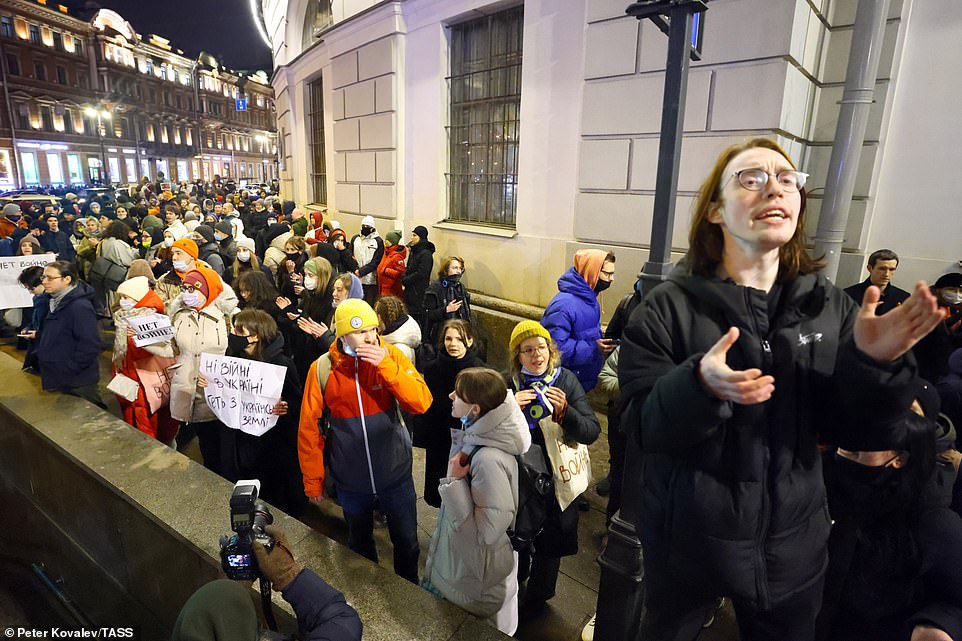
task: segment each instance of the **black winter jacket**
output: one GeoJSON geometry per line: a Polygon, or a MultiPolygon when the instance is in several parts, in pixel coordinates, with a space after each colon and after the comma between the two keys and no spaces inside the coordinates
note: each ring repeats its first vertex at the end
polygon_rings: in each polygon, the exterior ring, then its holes
{"type": "Polygon", "coordinates": [[[433,264],[433,258],[435,251],[435,246],[429,240],[422,240],[411,248],[406,269],[402,277],[402,283],[404,287],[404,293],[405,303],[411,313],[420,315],[426,290],[430,281],[433,264]]]}
{"type": "Polygon", "coordinates": [[[835,425],[855,425],[850,416],[859,416],[874,425],[895,408],[887,398],[902,400],[914,374],[914,362],[904,358],[889,364],[875,362],[855,349],[852,334],[857,308],[852,299],[821,276],[805,275],[780,286],[781,297],[770,325],[767,293],[716,278],[693,276],[679,266],[666,282],[654,288],[632,315],[622,345],[618,376],[626,409],[621,426],[641,450],[640,460],[627,462],[624,516],[635,522],[647,553],[663,556],[678,574],[697,585],[708,585],[720,595],[744,599],[764,609],[814,584],[825,572],[830,524],[816,441],[833,440],[835,425]],[[726,357],[732,370],[758,368],[774,377],[775,393],[770,401],[746,407],[710,397],[698,379],[697,367],[702,357],[732,325],[739,328],[741,335],[726,357]]]}

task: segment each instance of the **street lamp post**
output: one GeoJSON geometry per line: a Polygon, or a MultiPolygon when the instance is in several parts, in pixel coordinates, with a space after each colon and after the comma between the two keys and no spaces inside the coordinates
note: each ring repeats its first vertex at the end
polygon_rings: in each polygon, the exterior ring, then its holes
{"type": "Polygon", "coordinates": [[[111,187],[111,181],[105,153],[103,120],[111,120],[111,113],[104,109],[100,109],[92,107],[88,107],[85,111],[86,115],[97,118],[97,130],[99,139],[101,155],[101,169],[104,182],[106,187],[111,187]]]}

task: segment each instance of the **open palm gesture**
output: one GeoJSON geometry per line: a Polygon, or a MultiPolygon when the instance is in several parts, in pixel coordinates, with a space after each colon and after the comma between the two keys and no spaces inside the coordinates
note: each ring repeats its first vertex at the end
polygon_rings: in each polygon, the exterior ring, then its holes
{"type": "Polygon", "coordinates": [[[863,353],[880,362],[891,362],[900,357],[933,329],[945,318],[946,312],[938,307],[937,300],[924,281],[918,281],[910,298],[901,305],[881,316],[875,316],[875,310],[880,302],[880,289],[874,286],[867,287],[854,327],[854,337],[856,345],[863,353]]]}

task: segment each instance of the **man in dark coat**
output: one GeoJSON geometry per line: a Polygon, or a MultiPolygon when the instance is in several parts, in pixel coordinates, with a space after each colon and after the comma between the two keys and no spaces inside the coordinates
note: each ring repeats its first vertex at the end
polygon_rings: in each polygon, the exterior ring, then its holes
{"type": "Polygon", "coordinates": [[[423,332],[424,324],[422,310],[425,293],[430,282],[435,250],[435,246],[428,239],[428,230],[420,225],[414,228],[411,240],[408,245],[410,252],[406,269],[402,279],[405,303],[411,316],[421,325],[423,332]]]}
{"type": "Polygon", "coordinates": [[[51,213],[46,219],[47,229],[40,237],[39,241],[44,250],[56,254],[57,260],[64,260],[71,261],[75,260],[75,249],[70,240],[70,232],[60,229],[60,218],[55,214],[51,213]]]}
{"type": "Polygon", "coordinates": [[[45,266],[42,284],[46,293],[50,295],[50,310],[37,333],[36,353],[43,389],[65,392],[86,399],[106,410],[97,388],[99,377],[98,357],[103,347],[93,303],[94,289],[80,280],[75,263],[59,260],[45,266]]]}
{"type": "Polygon", "coordinates": [[[874,252],[869,256],[867,268],[869,276],[863,281],[843,290],[855,300],[857,304],[861,304],[867,288],[873,285],[880,289],[881,303],[876,309],[876,315],[882,315],[901,304],[910,297],[910,293],[891,284],[891,280],[898,266],[899,258],[894,251],[887,249],[881,249],[874,252]]]}

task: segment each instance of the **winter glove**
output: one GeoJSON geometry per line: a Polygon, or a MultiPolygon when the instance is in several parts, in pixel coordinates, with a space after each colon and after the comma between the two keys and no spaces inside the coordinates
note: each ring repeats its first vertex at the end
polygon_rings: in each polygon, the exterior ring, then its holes
{"type": "Polygon", "coordinates": [[[259,570],[273,585],[278,590],[283,591],[303,569],[301,565],[295,562],[289,543],[284,532],[274,525],[267,525],[264,531],[275,539],[275,544],[272,550],[268,551],[263,545],[255,541],[253,547],[259,570]]]}

